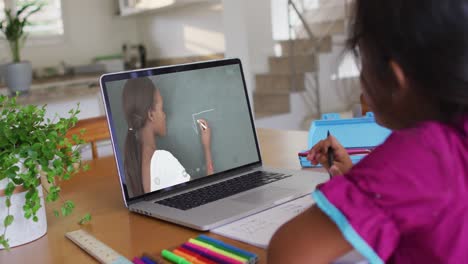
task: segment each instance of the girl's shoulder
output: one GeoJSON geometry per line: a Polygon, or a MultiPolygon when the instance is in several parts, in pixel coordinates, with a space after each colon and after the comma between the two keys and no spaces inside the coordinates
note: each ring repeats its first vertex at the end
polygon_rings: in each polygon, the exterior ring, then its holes
{"type": "Polygon", "coordinates": [[[152,191],[161,189],[179,184],[190,180],[190,176],[182,165],[178,160],[171,152],[164,150],[156,150],[153,154],[151,162],[151,187],[152,191]]]}
{"type": "Polygon", "coordinates": [[[449,154],[457,148],[468,155],[468,115],[455,122],[449,123],[445,123],[437,121],[428,121],[422,122],[413,127],[396,131],[394,131],[387,141],[383,145],[399,147],[400,151],[415,149],[419,149],[432,152],[432,153],[437,152],[439,156],[442,154],[449,154]]]}
{"type": "Polygon", "coordinates": [[[154,150],[153,157],[152,156],[153,160],[155,158],[175,158],[171,152],[164,150],[156,150],[155,152],[154,150]]]}
{"type": "Polygon", "coordinates": [[[384,197],[400,197],[396,201],[410,196],[409,200],[419,197],[428,197],[441,192],[448,188],[456,188],[457,183],[464,182],[468,183],[467,172],[464,164],[468,164],[468,139],[463,126],[459,126],[430,121],[421,123],[411,128],[394,131],[386,141],[352,168],[345,176],[346,179],[367,192],[385,194],[384,197]]]}
{"type": "MultiPolygon", "coordinates": [[[[153,154],[151,161],[151,164],[164,164],[168,165],[164,167],[176,166],[177,168],[182,167],[181,163],[179,161],[171,152],[164,150],[156,150],[153,154]]],[[[162,166],[157,166],[160,167],[162,166]]]]}
{"type": "Polygon", "coordinates": [[[170,152],[166,150],[156,150],[153,154],[152,158],[152,162],[158,160],[166,161],[169,160],[175,160],[178,162],[177,158],[170,152]]]}

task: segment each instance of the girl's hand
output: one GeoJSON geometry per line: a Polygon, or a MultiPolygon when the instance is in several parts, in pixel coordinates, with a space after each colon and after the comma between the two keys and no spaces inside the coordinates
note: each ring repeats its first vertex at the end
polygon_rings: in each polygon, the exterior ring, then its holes
{"type": "Polygon", "coordinates": [[[307,157],[308,160],[314,165],[320,164],[329,171],[332,176],[342,175],[348,172],[352,167],[352,162],[346,150],[337,140],[334,136],[330,135],[327,139],[321,141],[311,148],[307,157]],[[330,146],[334,152],[334,160],[330,169],[328,162],[328,150],[330,146]]]}
{"type": "Polygon", "coordinates": [[[201,141],[203,146],[205,150],[210,150],[211,148],[211,130],[209,126],[208,125],[207,121],[203,119],[199,119],[198,122],[200,129],[201,141]]]}

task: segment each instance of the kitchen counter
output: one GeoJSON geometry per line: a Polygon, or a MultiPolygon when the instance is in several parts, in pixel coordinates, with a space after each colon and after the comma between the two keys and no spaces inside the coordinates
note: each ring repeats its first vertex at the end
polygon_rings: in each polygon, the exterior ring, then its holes
{"type": "MultiPolygon", "coordinates": [[[[35,89],[54,84],[66,83],[81,82],[88,80],[94,80],[98,81],[100,76],[105,73],[100,74],[99,73],[95,74],[88,74],[70,75],[51,77],[42,78],[38,79],[34,79],[30,88],[35,89]]],[[[0,84],[0,90],[4,89],[8,89],[7,88],[5,84],[0,84]]]]}
{"type": "Polygon", "coordinates": [[[29,104],[48,104],[52,102],[55,102],[73,99],[85,96],[94,95],[99,95],[99,86],[97,85],[90,86],[86,85],[74,85],[76,86],[59,87],[59,86],[41,89],[32,90],[25,94],[18,96],[17,102],[24,105],[29,104]]]}
{"type": "MultiPolygon", "coordinates": [[[[26,93],[17,97],[17,102],[22,105],[31,105],[46,106],[46,118],[54,119],[56,116],[63,117],[67,117],[70,109],[76,108],[79,103],[80,112],[77,118],[83,119],[105,115],[104,109],[99,87],[99,79],[100,75],[80,75],[75,76],[55,78],[46,80],[34,81],[30,90],[26,93]]],[[[0,88],[0,94],[6,95],[10,95],[10,91],[6,88],[0,88]]]]}
{"type": "MultiPolygon", "coordinates": [[[[99,79],[100,75],[80,75],[78,76],[69,76],[50,78],[32,81],[33,83],[29,92],[18,97],[18,103],[23,104],[42,104],[72,99],[86,96],[99,94],[99,79]]],[[[5,87],[0,87],[0,94],[9,95],[10,91],[5,87]]]]}

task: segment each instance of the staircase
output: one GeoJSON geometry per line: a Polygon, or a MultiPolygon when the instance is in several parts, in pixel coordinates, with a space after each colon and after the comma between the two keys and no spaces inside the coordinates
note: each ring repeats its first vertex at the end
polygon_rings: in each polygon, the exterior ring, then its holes
{"type": "Polygon", "coordinates": [[[326,41],[322,42],[306,40],[302,39],[298,40],[281,41],[280,44],[282,55],[277,57],[273,56],[269,58],[269,72],[265,74],[257,74],[255,77],[256,85],[256,89],[254,93],[254,101],[256,117],[259,118],[290,112],[290,94],[305,91],[305,74],[309,72],[314,72],[318,70],[317,55],[309,52],[318,46],[321,52],[327,52],[331,50],[331,37],[326,37],[326,41]],[[290,41],[294,42],[294,51],[290,54],[290,41]]]}
{"type": "Polygon", "coordinates": [[[254,94],[254,102],[255,116],[257,120],[290,113],[297,98],[308,101],[304,103],[309,108],[308,115],[321,116],[318,75],[320,71],[320,55],[331,53],[333,49],[334,35],[343,35],[346,29],[347,9],[344,2],[349,0],[318,0],[316,4],[309,8],[300,3],[296,3],[302,17],[306,21],[307,26],[302,25],[298,15],[290,12],[291,16],[290,21],[290,39],[277,42],[277,56],[271,56],[268,60],[269,72],[255,75],[256,87],[254,94]],[[308,30],[313,34],[311,39],[308,30]]]}

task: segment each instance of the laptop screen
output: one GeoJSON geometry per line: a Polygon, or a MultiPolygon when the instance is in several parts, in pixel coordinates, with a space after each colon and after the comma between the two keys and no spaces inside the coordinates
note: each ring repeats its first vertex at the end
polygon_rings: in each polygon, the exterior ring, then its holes
{"type": "Polygon", "coordinates": [[[135,199],[150,193],[167,191],[207,177],[216,177],[227,171],[261,162],[260,156],[240,61],[236,59],[224,60],[111,74],[102,77],[101,84],[112,136],[112,141],[121,179],[122,186],[127,200],[135,199]]]}

